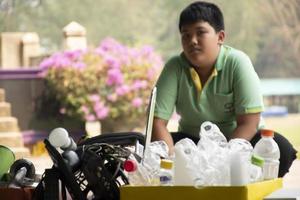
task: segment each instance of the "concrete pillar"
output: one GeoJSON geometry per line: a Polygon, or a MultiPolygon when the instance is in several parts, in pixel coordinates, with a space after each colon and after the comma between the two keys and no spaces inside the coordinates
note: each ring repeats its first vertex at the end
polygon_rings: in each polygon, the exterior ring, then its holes
{"type": "Polygon", "coordinates": [[[17,32],[4,32],[6,33],[1,33],[0,48],[0,68],[3,69],[14,69],[18,68],[22,65],[21,58],[21,43],[22,37],[25,33],[17,32]]]}
{"type": "Polygon", "coordinates": [[[22,66],[26,67],[31,66],[33,66],[31,60],[40,56],[41,55],[40,48],[39,37],[37,33],[25,33],[22,38],[22,66]]]}
{"type": "Polygon", "coordinates": [[[5,90],[1,88],[0,89],[0,120],[0,144],[5,146],[12,150],[14,153],[17,159],[25,157],[28,157],[30,154],[29,149],[24,147],[23,139],[18,124],[18,119],[14,117],[11,116],[11,107],[10,103],[6,102],[5,99],[5,90]]]}
{"type": "Polygon", "coordinates": [[[86,29],[78,23],[76,22],[72,22],[63,28],[64,40],[64,49],[67,50],[72,50],[83,49],[87,48],[86,31],[86,29]]]}

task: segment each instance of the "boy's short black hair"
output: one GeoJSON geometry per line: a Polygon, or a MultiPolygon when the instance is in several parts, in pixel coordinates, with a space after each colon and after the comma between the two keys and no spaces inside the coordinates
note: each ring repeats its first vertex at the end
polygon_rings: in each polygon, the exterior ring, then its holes
{"type": "Polygon", "coordinates": [[[207,22],[214,28],[216,32],[218,32],[222,30],[225,30],[224,23],[223,15],[221,10],[220,10],[218,6],[212,3],[200,1],[196,1],[188,6],[181,12],[179,20],[179,30],[181,31],[182,26],[188,24],[194,23],[200,21],[207,22]]]}

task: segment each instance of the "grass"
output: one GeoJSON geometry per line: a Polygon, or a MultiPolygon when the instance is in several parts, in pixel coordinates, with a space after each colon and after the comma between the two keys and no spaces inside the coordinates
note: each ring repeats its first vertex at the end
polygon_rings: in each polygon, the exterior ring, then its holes
{"type": "Polygon", "coordinates": [[[279,128],[278,131],[279,132],[283,134],[281,135],[284,135],[293,145],[296,150],[297,148],[298,153],[297,154],[297,158],[300,159],[300,135],[299,133],[300,129],[300,125],[297,126],[285,128],[280,130],[279,128]]]}
{"type": "Polygon", "coordinates": [[[276,131],[280,133],[286,137],[293,145],[296,150],[298,151],[297,158],[300,159],[300,114],[290,114],[290,115],[283,117],[271,117],[265,118],[266,124],[266,128],[268,128],[276,131]]]}

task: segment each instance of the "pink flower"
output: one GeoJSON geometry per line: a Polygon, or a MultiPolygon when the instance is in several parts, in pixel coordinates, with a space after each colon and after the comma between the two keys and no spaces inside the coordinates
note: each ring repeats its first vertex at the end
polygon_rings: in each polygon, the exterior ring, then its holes
{"type": "Polygon", "coordinates": [[[115,48],[115,46],[121,45],[114,39],[109,37],[107,38],[106,38],[103,40],[102,41],[100,44],[100,47],[105,50],[111,50],[115,48]]]}
{"type": "Polygon", "coordinates": [[[139,107],[143,104],[143,100],[141,98],[137,97],[138,98],[134,98],[132,101],[132,106],[135,107],[139,107]]]}
{"type": "Polygon", "coordinates": [[[90,113],[89,112],[89,108],[87,106],[83,105],[82,107],[81,105],[81,110],[86,114],[90,113]]]}
{"type": "Polygon", "coordinates": [[[88,121],[95,121],[96,119],[95,115],[91,114],[87,115],[85,115],[85,120],[88,121]]]}
{"type": "Polygon", "coordinates": [[[123,85],[121,86],[116,88],[116,93],[118,96],[122,96],[126,94],[130,91],[130,89],[128,85],[123,85]]]}
{"type": "Polygon", "coordinates": [[[47,71],[45,70],[40,71],[37,75],[37,76],[41,78],[45,78],[47,75],[47,71]]]}
{"type": "Polygon", "coordinates": [[[101,43],[99,47],[100,48],[105,51],[108,52],[118,55],[118,54],[120,55],[126,51],[126,47],[119,43],[119,42],[112,38],[107,38],[105,39],[101,42],[101,43]]]}
{"type": "Polygon", "coordinates": [[[145,89],[147,86],[147,81],[144,80],[140,81],[142,80],[138,80],[134,81],[131,87],[132,90],[145,89]]]}
{"type": "Polygon", "coordinates": [[[109,67],[110,68],[120,68],[121,65],[119,61],[116,59],[110,56],[111,57],[106,57],[105,61],[109,67]]]}
{"type": "Polygon", "coordinates": [[[109,108],[107,107],[102,107],[101,109],[96,111],[97,118],[101,120],[102,119],[104,119],[108,116],[109,112],[109,108]]]}
{"type": "Polygon", "coordinates": [[[148,45],[146,45],[141,48],[141,53],[146,56],[147,56],[151,55],[154,51],[153,47],[148,45]]]}
{"type": "Polygon", "coordinates": [[[107,96],[107,100],[109,100],[111,102],[116,102],[117,100],[117,94],[115,93],[113,94],[111,94],[107,96]]]}
{"type": "Polygon", "coordinates": [[[82,54],[82,50],[75,50],[73,51],[66,51],[64,52],[64,56],[72,60],[76,60],[80,58],[82,54]]]}
{"type": "Polygon", "coordinates": [[[133,58],[137,58],[141,56],[140,55],[138,49],[134,48],[132,48],[131,50],[130,48],[129,55],[129,56],[133,58]]]}
{"type": "Polygon", "coordinates": [[[80,110],[75,107],[69,106],[59,109],[60,113],[64,113],[69,116],[75,113],[81,115],[83,120],[92,121],[106,118],[111,115],[114,117],[136,118],[145,113],[139,108],[146,107],[149,94],[149,86],[154,83],[162,66],[162,59],[154,50],[152,46],[144,46],[137,48],[128,47],[111,38],[105,38],[97,48],[88,50],[82,50],[59,52],[54,54],[40,63],[41,72],[39,75],[43,77],[53,85],[55,91],[64,96],[70,95],[73,98],[62,99],[61,105],[81,105],[80,110]],[[124,113],[124,108],[132,108],[126,113],[124,113]]]}
{"type": "Polygon", "coordinates": [[[44,70],[48,69],[48,68],[53,66],[54,64],[54,60],[51,56],[50,58],[47,58],[42,61],[39,66],[42,70],[44,70]]]}
{"type": "Polygon", "coordinates": [[[53,60],[54,58],[53,62],[54,62],[53,66],[54,64],[54,67],[60,68],[65,67],[72,66],[72,60],[69,58],[62,55],[64,54],[56,54],[55,56],[54,54],[53,60]]]}
{"type": "Polygon", "coordinates": [[[95,103],[93,107],[95,112],[99,111],[99,110],[103,109],[104,105],[104,103],[102,102],[98,102],[100,101],[96,102],[95,103]]]}
{"type": "Polygon", "coordinates": [[[124,55],[124,54],[120,56],[120,61],[123,66],[127,66],[131,64],[131,60],[129,56],[128,55],[124,55]]]}
{"type": "Polygon", "coordinates": [[[89,98],[91,101],[96,102],[100,101],[100,96],[97,94],[92,94],[94,95],[90,95],[89,98]]]}
{"type": "Polygon", "coordinates": [[[82,69],[86,67],[86,64],[82,62],[77,62],[73,64],[73,67],[78,69],[82,69]]]}
{"type": "Polygon", "coordinates": [[[99,56],[103,56],[104,57],[106,53],[101,47],[99,47],[95,49],[95,53],[99,55],[99,56]]]}
{"type": "Polygon", "coordinates": [[[106,82],[107,85],[110,86],[115,84],[118,85],[122,84],[124,81],[123,76],[120,70],[115,68],[111,69],[108,72],[107,77],[108,75],[106,82]]]}
{"type": "Polygon", "coordinates": [[[147,74],[147,78],[151,80],[154,78],[156,78],[157,74],[158,76],[158,71],[154,68],[150,68],[149,70],[148,68],[147,74]]]}

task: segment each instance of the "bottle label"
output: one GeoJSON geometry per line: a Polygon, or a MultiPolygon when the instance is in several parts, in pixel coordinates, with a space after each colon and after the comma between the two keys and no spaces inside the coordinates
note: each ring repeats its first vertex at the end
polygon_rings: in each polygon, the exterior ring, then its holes
{"type": "Polygon", "coordinates": [[[170,176],[160,176],[160,182],[163,183],[170,182],[172,179],[172,177],[170,176]]]}

